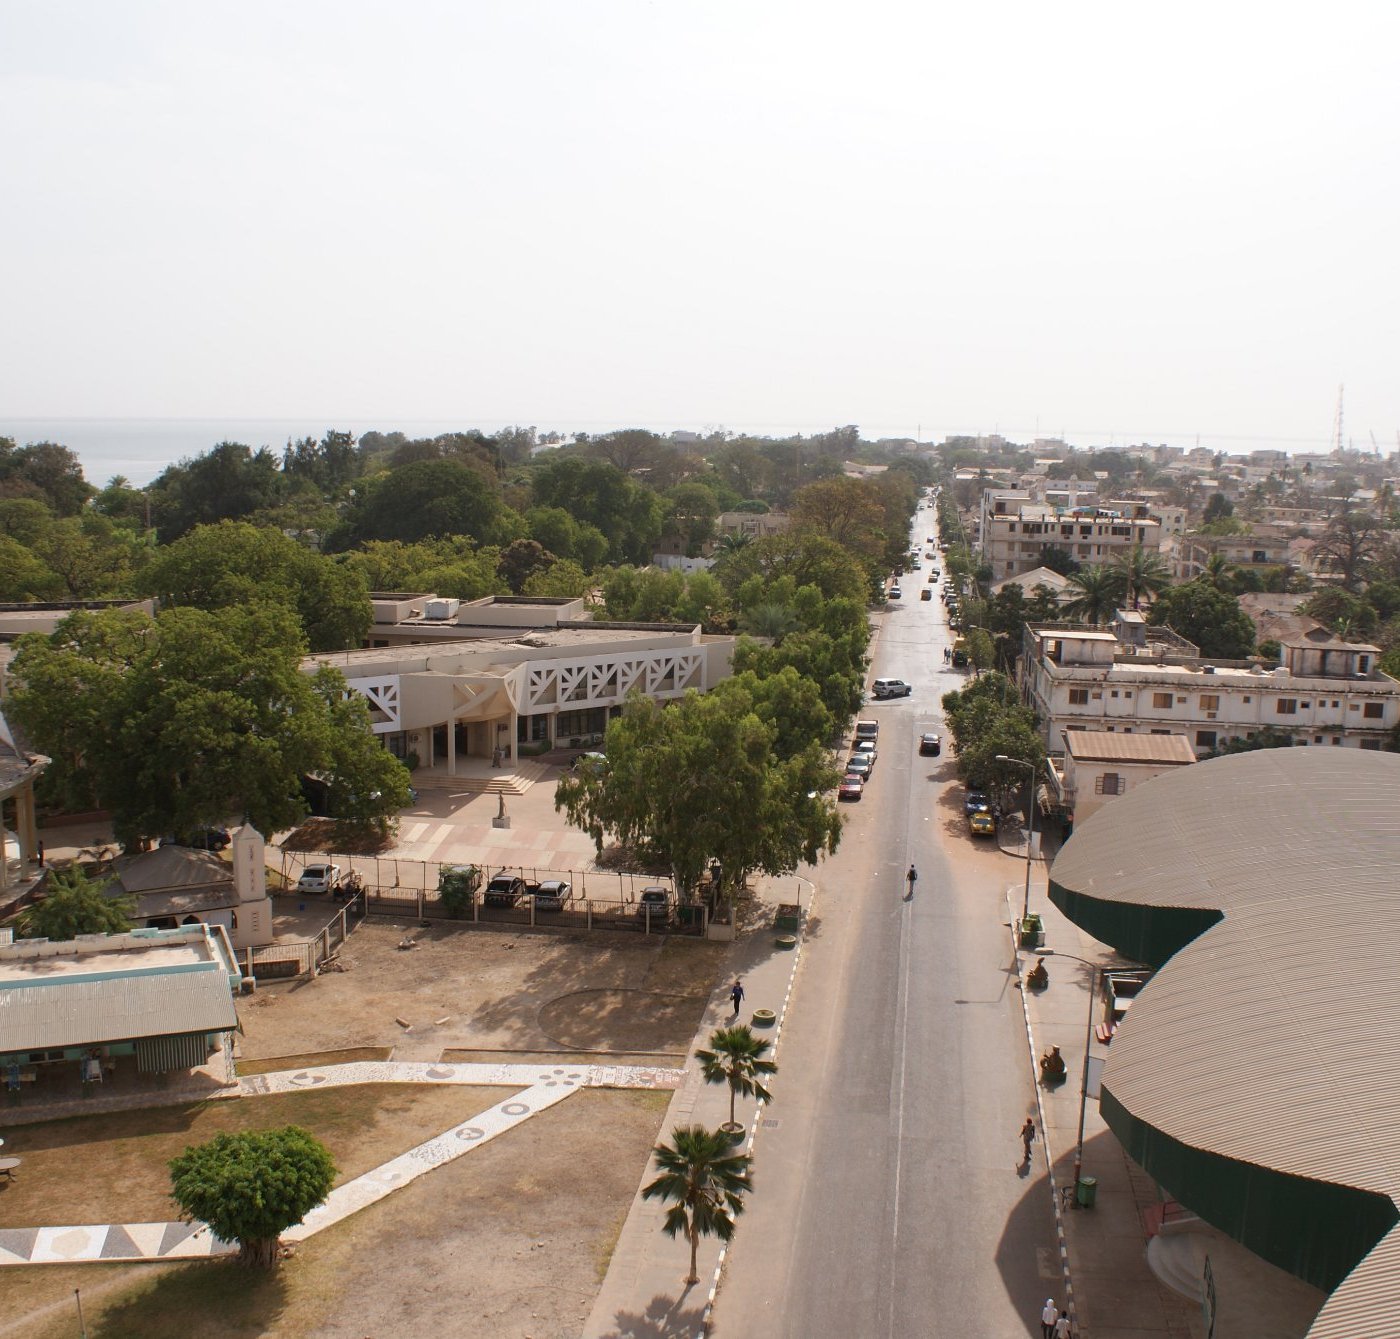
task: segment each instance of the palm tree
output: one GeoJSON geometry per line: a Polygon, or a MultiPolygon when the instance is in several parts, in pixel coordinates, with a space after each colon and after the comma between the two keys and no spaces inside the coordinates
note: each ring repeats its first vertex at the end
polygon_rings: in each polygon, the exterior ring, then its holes
{"type": "Polygon", "coordinates": [[[643,1199],[661,1198],[670,1204],[663,1224],[667,1236],[685,1235],[692,1249],[687,1284],[698,1283],[697,1260],[699,1237],[712,1235],[727,1243],[733,1236],[736,1216],[744,1210],[742,1196],[751,1189],[750,1156],[735,1154],[729,1136],[720,1131],[710,1131],[699,1125],[676,1127],[670,1144],[657,1144],[653,1153],[661,1174],[641,1190],[643,1199]]]}
{"type": "Polygon", "coordinates": [[[1224,556],[1217,552],[1212,552],[1207,559],[1198,578],[1202,583],[1218,589],[1224,589],[1227,584],[1229,575],[1229,565],[1224,556]]]}
{"type": "Polygon", "coordinates": [[[764,1101],[771,1101],[771,1096],[757,1076],[768,1076],[777,1073],[777,1064],[763,1057],[771,1048],[770,1042],[755,1035],[749,1026],[742,1025],[716,1030],[710,1038],[710,1049],[696,1051],[706,1083],[729,1085],[731,1104],[729,1126],[736,1127],[735,1108],[737,1095],[752,1096],[764,1101]]]}
{"type": "Polygon", "coordinates": [[[1159,554],[1146,551],[1139,543],[1115,561],[1113,568],[1124,585],[1128,602],[1134,610],[1138,609],[1140,597],[1144,594],[1156,596],[1171,585],[1171,574],[1166,564],[1159,554]]]}
{"type": "Polygon", "coordinates": [[[739,626],[743,632],[771,640],[775,645],[780,644],[785,637],[800,628],[800,620],[792,609],[786,605],[774,602],[766,602],[754,606],[740,615],[739,626]]]}
{"type": "Polygon", "coordinates": [[[1113,568],[1104,566],[1085,567],[1069,577],[1062,606],[1063,613],[1071,619],[1099,624],[1109,622],[1123,598],[1123,578],[1113,568]]]}
{"type": "Polygon", "coordinates": [[[734,532],[722,536],[715,545],[717,553],[726,555],[738,553],[751,544],[753,539],[753,535],[743,532],[734,532]]]}

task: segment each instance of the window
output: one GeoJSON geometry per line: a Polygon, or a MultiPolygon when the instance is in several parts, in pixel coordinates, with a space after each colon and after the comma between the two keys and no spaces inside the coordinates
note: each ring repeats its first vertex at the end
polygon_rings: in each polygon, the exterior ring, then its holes
{"type": "Polygon", "coordinates": [[[1361,674],[1369,673],[1370,659],[1369,655],[1362,654],[1358,656],[1357,665],[1357,672],[1361,674]]]}
{"type": "Polygon", "coordinates": [[[1217,732],[1213,730],[1198,730],[1195,736],[1195,743],[1197,748],[1213,749],[1216,745],[1217,739],[1217,732]]]}
{"type": "Polygon", "coordinates": [[[1244,704],[1250,704],[1252,701],[1252,697],[1249,695],[1244,695],[1242,700],[1244,704]]]}
{"type": "Polygon", "coordinates": [[[1220,698],[1218,694],[1201,694],[1199,700],[1199,705],[1201,710],[1212,711],[1219,711],[1220,698]]]}
{"type": "Polygon", "coordinates": [[[1124,695],[1125,700],[1131,700],[1133,697],[1133,692],[1130,690],[1125,690],[1124,695]]]}
{"type": "Polygon", "coordinates": [[[1089,693],[1087,688],[1071,688],[1069,691],[1069,701],[1070,705],[1087,705],[1089,700],[1089,693]]]}
{"type": "Polygon", "coordinates": [[[1119,774],[1105,773],[1096,778],[1095,793],[1105,795],[1117,795],[1123,793],[1126,788],[1119,774]]]}
{"type": "Polygon", "coordinates": [[[1154,735],[1171,735],[1173,732],[1169,729],[1154,728],[1149,732],[1154,735]]]}
{"type": "Polygon", "coordinates": [[[1322,744],[1324,741],[1324,736],[1320,735],[1316,735],[1313,739],[1313,744],[1322,744]]]}
{"type": "Polygon", "coordinates": [[[1332,700],[1331,705],[1332,708],[1335,709],[1339,708],[1341,704],[1338,700],[1332,700]]]}
{"type": "Polygon", "coordinates": [[[1343,742],[1341,736],[1333,736],[1331,741],[1334,746],[1340,746],[1343,742]]]}
{"type": "Polygon", "coordinates": [[[1383,703],[1377,702],[1366,702],[1363,707],[1363,717],[1367,719],[1383,719],[1383,703]]]}
{"type": "Polygon", "coordinates": [[[1382,741],[1378,739],[1362,739],[1359,745],[1362,750],[1380,751],[1382,746],[1382,741]]]}
{"type": "Polygon", "coordinates": [[[1286,698],[1277,699],[1276,708],[1277,715],[1291,715],[1297,713],[1297,699],[1286,698]]]}
{"type": "Polygon", "coordinates": [[[1173,695],[1169,692],[1154,692],[1153,697],[1152,706],[1157,709],[1169,709],[1173,704],[1173,695]]]}
{"type": "Polygon", "coordinates": [[[1119,698],[1119,690],[1112,690],[1110,696],[1115,699],[1119,698]]]}

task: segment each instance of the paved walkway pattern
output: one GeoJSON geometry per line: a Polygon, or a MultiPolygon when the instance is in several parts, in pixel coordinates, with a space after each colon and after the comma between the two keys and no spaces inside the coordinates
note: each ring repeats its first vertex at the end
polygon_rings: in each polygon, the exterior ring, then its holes
{"type": "MultiPolygon", "coordinates": [[[[269,1073],[240,1079],[240,1095],[248,1097],[320,1087],[373,1083],[445,1084],[507,1087],[517,1090],[507,1099],[337,1188],[305,1220],[282,1235],[285,1241],[300,1241],[374,1203],[410,1182],[506,1132],[585,1087],[674,1089],[680,1086],[684,1070],[624,1066],[413,1063],[367,1062],[269,1073]]],[[[204,1258],[233,1253],[237,1246],[219,1240],[205,1224],[193,1221],[0,1229],[0,1265],[93,1262],[120,1262],[204,1258]]]]}

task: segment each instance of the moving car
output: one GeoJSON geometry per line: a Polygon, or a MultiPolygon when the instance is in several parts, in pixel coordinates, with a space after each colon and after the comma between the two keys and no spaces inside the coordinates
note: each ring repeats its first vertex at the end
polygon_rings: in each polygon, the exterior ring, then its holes
{"type": "Polygon", "coordinates": [[[879,678],[873,681],[872,694],[876,699],[884,699],[902,696],[908,696],[912,691],[911,685],[901,679],[891,678],[879,678]]]}
{"type": "Polygon", "coordinates": [[[964,801],[964,809],[965,815],[970,816],[976,812],[991,812],[992,808],[990,800],[986,794],[978,790],[973,789],[967,791],[964,801]]]}
{"type": "Polygon", "coordinates": [[[926,587],[921,590],[920,595],[921,600],[930,602],[932,593],[928,587],[926,587]]]}
{"type": "Polygon", "coordinates": [[[566,905],[573,897],[571,884],[564,880],[544,880],[533,888],[534,905],[537,912],[558,912],[564,910],[566,905]]]}
{"type": "Polygon", "coordinates": [[[838,800],[847,801],[857,801],[861,799],[863,791],[863,781],[859,774],[847,773],[842,779],[838,788],[838,800]]]}
{"type": "Polygon", "coordinates": [[[970,833],[974,836],[995,836],[997,828],[996,821],[990,812],[979,811],[970,815],[968,819],[970,833]]]}
{"type": "Polygon", "coordinates": [[[898,599],[902,598],[902,590],[900,586],[896,585],[890,588],[888,592],[888,599],[898,599]]]}
{"type": "Polygon", "coordinates": [[[318,893],[329,892],[340,879],[341,867],[335,864],[313,864],[305,867],[297,883],[297,892],[302,893],[318,893]]]}
{"type": "Polygon", "coordinates": [[[920,738],[919,753],[923,756],[941,756],[941,739],[937,733],[923,733],[920,738]]]}

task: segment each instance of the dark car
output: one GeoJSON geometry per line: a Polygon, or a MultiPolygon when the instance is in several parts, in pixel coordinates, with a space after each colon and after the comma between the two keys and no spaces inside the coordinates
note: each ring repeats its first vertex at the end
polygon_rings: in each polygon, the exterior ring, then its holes
{"type": "Polygon", "coordinates": [[[935,733],[923,733],[920,739],[919,753],[924,756],[941,756],[941,740],[939,735],[935,733]]]}
{"type": "Polygon", "coordinates": [[[227,829],[223,827],[213,826],[194,830],[190,833],[163,837],[160,842],[160,846],[173,845],[221,852],[231,844],[231,837],[227,829]]]}
{"type": "Polygon", "coordinates": [[[485,903],[489,906],[514,906],[526,892],[525,882],[522,877],[499,873],[490,880],[485,891],[485,903]]]}
{"type": "Polygon", "coordinates": [[[992,802],[985,793],[978,790],[968,790],[965,796],[964,803],[965,815],[970,816],[975,813],[979,812],[992,813],[992,802]]]}

